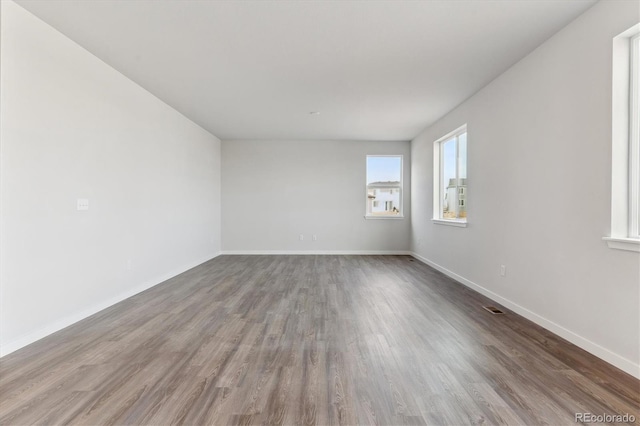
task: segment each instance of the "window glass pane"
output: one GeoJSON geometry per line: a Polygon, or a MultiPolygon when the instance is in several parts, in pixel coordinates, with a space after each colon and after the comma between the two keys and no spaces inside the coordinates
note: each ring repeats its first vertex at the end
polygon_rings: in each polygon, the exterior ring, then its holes
{"type": "Polygon", "coordinates": [[[467,164],[467,134],[463,132],[458,138],[458,151],[459,149],[458,158],[458,174],[459,178],[465,178],[466,180],[467,174],[466,166],[467,164]]]}
{"type": "Polygon", "coordinates": [[[434,150],[435,158],[434,171],[438,171],[434,175],[434,218],[445,219],[466,219],[467,201],[467,139],[466,124],[448,135],[434,142],[434,150]]]}
{"type": "Polygon", "coordinates": [[[367,215],[378,216],[394,216],[401,214],[401,196],[402,174],[402,157],[398,156],[367,156],[367,215]]]}
{"type": "Polygon", "coordinates": [[[466,205],[467,183],[467,134],[463,133],[458,138],[458,175],[459,179],[457,183],[458,187],[458,207],[457,218],[466,218],[466,205]]]}
{"type": "Polygon", "coordinates": [[[367,185],[376,182],[394,182],[399,186],[401,179],[401,157],[395,156],[367,156],[367,185]]]}
{"type": "Polygon", "coordinates": [[[636,211],[635,224],[632,225],[630,230],[632,234],[631,237],[640,237],[640,120],[638,116],[640,109],[640,36],[636,36],[632,41],[632,57],[634,58],[632,65],[631,87],[633,87],[632,100],[634,106],[630,109],[636,112],[629,118],[632,126],[631,133],[633,140],[631,141],[630,152],[635,152],[635,158],[632,159],[631,166],[634,170],[630,170],[636,181],[631,185],[634,191],[630,196],[629,205],[633,205],[636,211]]]}
{"type": "Polygon", "coordinates": [[[442,143],[441,147],[442,159],[442,166],[441,193],[443,198],[442,201],[442,217],[445,218],[451,219],[456,217],[456,184],[455,180],[456,174],[456,155],[455,151],[456,139],[454,138],[442,143]]]}

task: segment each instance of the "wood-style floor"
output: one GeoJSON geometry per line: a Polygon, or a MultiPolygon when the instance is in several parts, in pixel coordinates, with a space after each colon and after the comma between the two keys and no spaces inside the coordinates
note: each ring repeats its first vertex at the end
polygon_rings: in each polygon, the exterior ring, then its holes
{"type": "Polygon", "coordinates": [[[221,256],[1,359],[0,364],[0,424],[197,424],[377,424],[394,425],[535,424],[575,425],[575,413],[632,414],[640,425],[640,382],[513,313],[492,315],[481,307],[492,302],[408,256],[221,256]]]}

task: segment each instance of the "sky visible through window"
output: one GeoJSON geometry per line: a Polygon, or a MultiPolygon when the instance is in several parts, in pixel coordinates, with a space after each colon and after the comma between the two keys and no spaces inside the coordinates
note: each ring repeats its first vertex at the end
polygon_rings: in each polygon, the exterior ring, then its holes
{"type": "MultiPolygon", "coordinates": [[[[455,155],[455,138],[450,139],[452,140],[446,141],[443,145],[443,185],[445,189],[449,184],[450,179],[455,179],[456,171],[455,164],[456,160],[455,155]]],[[[460,178],[467,178],[466,161],[467,154],[466,133],[465,133],[458,136],[459,159],[458,172],[460,178]]]]}
{"type": "Polygon", "coordinates": [[[367,184],[375,182],[401,182],[401,169],[402,171],[401,157],[397,156],[367,156],[367,184]]]}

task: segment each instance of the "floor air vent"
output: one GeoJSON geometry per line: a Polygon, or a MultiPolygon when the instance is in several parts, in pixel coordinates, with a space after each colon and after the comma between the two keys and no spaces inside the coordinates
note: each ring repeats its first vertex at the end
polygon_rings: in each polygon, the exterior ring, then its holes
{"type": "Polygon", "coordinates": [[[504,314],[504,312],[503,312],[497,308],[492,306],[484,306],[483,308],[493,314],[504,314]]]}

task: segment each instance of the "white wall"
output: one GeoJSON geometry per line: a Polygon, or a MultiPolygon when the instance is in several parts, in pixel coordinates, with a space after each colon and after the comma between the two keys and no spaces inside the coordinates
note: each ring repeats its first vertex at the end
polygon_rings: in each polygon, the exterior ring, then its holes
{"type": "Polygon", "coordinates": [[[0,335],[1,353],[5,354],[96,311],[217,255],[220,250],[220,141],[47,25],[12,2],[2,0],[1,57],[1,212],[0,335]],[[89,198],[90,211],[76,211],[76,198],[89,198]]]}
{"type": "Polygon", "coordinates": [[[612,38],[638,22],[638,2],[603,2],[596,5],[474,96],[426,130],[412,142],[412,190],[413,200],[412,249],[423,259],[447,270],[452,275],[580,346],[634,375],[639,376],[640,342],[640,260],[637,253],[609,249],[601,237],[609,235],[611,188],[611,76],[612,38]],[[469,146],[468,229],[432,224],[432,169],[433,141],[467,122],[469,146]],[[507,277],[501,278],[499,274],[501,264],[507,265],[507,277]]]}
{"type": "Polygon", "coordinates": [[[405,197],[405,219],[364,220],[366,208],[366,154],[400,154],[404,156],[404,190],[408,193],[410,189],[410,142],[348,141],[222,141],[222,214],[223,252],[285,253],[303,251],[308,252],[359,253],[405,252],[409,250],[410,210],[409,197],[405,197]],[[304,235],[304,241],[299,241],[299,233],[304,235]],[[317,241],[310,239],[315,233],[317,241]]]}

